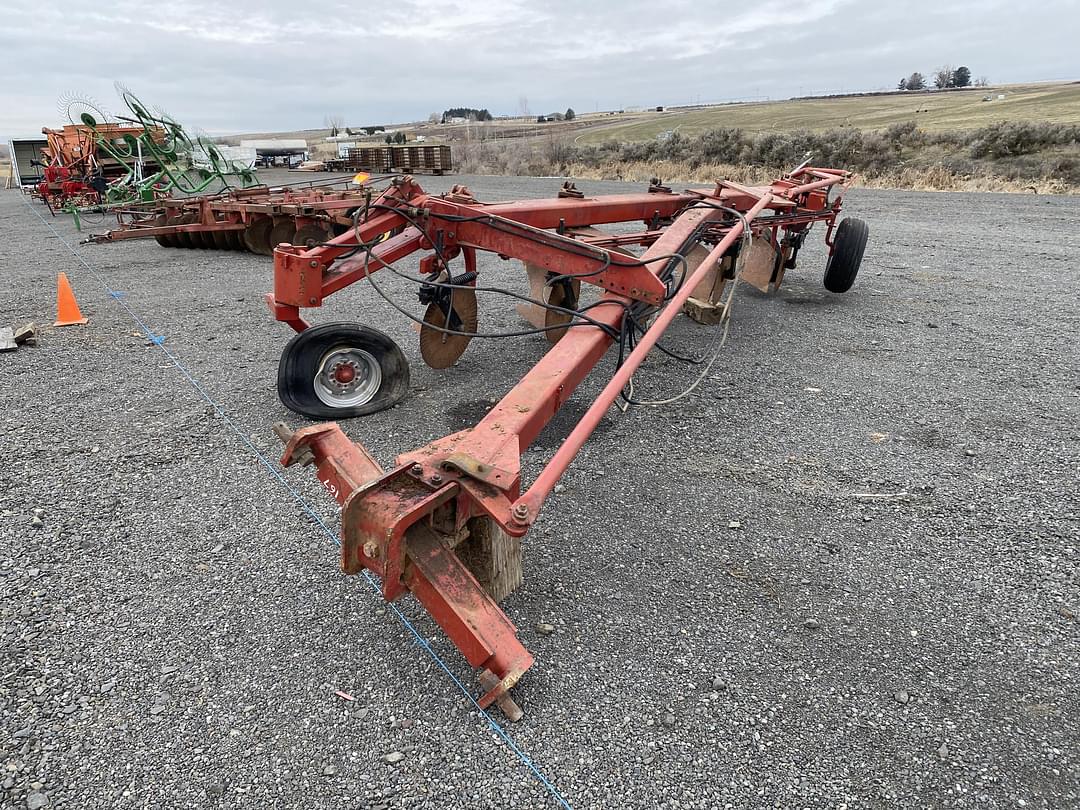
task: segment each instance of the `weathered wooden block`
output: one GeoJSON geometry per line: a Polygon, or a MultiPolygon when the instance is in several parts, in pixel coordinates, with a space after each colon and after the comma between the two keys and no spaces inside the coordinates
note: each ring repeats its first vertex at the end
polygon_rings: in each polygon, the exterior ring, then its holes
{"type": "Polygon", "coordinates": [[[687,300],[683,307],[683,312],[693,320],[699,323],[707,325],[715,325],[721,321],[724,309],[723,306],[714,304],[692,297],[687,300]]]}
{"type": "Polygon", "coordinates": [[[14,339],[17,345],[21,345],[28,342],[36,342],[36,336],[37,328],[36,323],[30,322],[20,327],[14,331],[14,339]]]}
{"type": "Polygon", "coordinates": [[[488,517],[478,517],[470,519],[466,526],[469,533],[468,537],[453,549],[459,558],[495,602],[501,602],[523,582],[522,554],[521,540],[505,533],[488,517]]]}

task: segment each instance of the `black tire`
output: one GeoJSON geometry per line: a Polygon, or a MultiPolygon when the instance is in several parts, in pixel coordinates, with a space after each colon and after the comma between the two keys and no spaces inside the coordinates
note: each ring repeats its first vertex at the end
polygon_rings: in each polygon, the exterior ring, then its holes
{"type": "Polygon", "coordinates": [[[336,419],[358,417],[390,408],[408,393],[410,377],[408,360],[396,343],[384,333],[366,326],[346,323],[331,323],[310,328],[294,336],[283,350],[278,369],[278,394],[283,404],[294,412],[317,419],[336,419]],[[379,366],[380,382],[369,400],[345,406],[334,405],[322,399],[316,389],[316,379],[325,362],[339,352],[348,354],[350,350],[373,359],[379,366]]]}
{"type": "Polygon", "coordinates": [[[836,230],[833,242],[833,252],[826,265],[823,282],[826,289],[833,293],[846,293],[853,285],[861,263],[869,235],[868,225],[862,220],[849,217],[841,221],[836,230]]]}

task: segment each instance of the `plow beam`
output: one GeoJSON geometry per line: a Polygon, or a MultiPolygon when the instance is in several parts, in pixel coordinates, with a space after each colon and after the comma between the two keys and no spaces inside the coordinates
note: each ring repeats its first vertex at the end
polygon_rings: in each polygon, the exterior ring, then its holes
{"type": "Polygon", "coordinates": [[[355,574],[366,568],[380,577],[383,597],[391,602],[407,590],[412,592],[476,671],[484,693],[475,700],[482,709],[496,703],[510,721],[518,721],[523,714],[508,692],[533,662],[533,657],[517,638],[516,628],[453,550],[446,535],[435,529],[435,513],[459,494],[459,486],[451,481],[437,488],[410,474],[411,464],[386,473],[363,447],[349,440],[335,422],[292,431],[282,422],[273,428],[286,445],[281,464],[315,465],[324,488],[342,505],[341,566],[345,573],[355,574]]]}
{"type": "Polygon", "coordinates": [[[660,313],[640,341],[589,408],[526,493],[514,504],[514,520],[524,525],[535,521],[542,504],[608,410],[615,402],[632,376],[664,332],[679,313],[686,301],[711,268],[716,266],[726,252],[742,236],[744,229],[769,205],[773,194],[766,192],[743,216],[700,264],[660,313]]]}

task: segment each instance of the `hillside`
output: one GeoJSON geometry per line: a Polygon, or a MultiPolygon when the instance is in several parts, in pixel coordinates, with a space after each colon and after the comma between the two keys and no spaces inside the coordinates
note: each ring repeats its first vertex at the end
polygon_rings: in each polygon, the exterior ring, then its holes
{"type": "Polygon", "coordinates": [[[923,131],[932,132],[977,128],[1001,121],[1045,121],[1070,124],[1080,123],[1080,82],[1004,86],[956,91],[797,99],[773,102],[735,104],[696,109],[619,116],[618,121],[594,126],[574,138],[578,144],[594,144],[606,141],[647,141],[666,131],[676,131],[684,135],[695,135],[710,129],[736,127],[748,132],[807,130],[816,131],[847,126],[870,130],[883,129],[892,124],[914,121],[923,131]],[[984,96],[992,96],[992,101],[983,101],[984,96]]]}

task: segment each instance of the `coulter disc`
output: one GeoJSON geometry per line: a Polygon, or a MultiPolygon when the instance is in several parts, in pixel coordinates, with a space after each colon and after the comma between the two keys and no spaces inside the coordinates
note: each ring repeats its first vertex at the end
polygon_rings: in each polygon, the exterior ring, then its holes
{"type": "Polygon", "coordinates": [[[292,239],[292,245],[303,245],[309,248],[327,241],[331,237],[328,232],[314,225],[306,225],[297,229],[292,239]]]}
{"type": "Polygon", "coordinates": [[[282,243],[292,243],[296,230],[294,221],[288,217],[277,221],[270,232],[269,237],[271,249],[271,254],[273,248],[282,243]]]}
{"type": "Polygon", "coordinates": [[[471,339],[471,335],[447,334],[439,330],[445,328],[463,332],[475,333],[477,329],[477,305],[475,292],[471,290],[454,289],[452,297],[452,313],[456,315],[448,326],[446,316],[438,303],[431,303],[425,312],[424,321],[420,334],[420,347],[421,355],[426,364],[433,368],[442,369],[451,366],[463,354],[471,339]]]}
{"type": "MultiPolygon", "coordinates": [[[[201,240],[198,242],[194,241],[199,235],[191,232],[179,232],[176,236],[177,246],[185,248],[194,248],[201,245],[201,240]]],[[[192,224],[198,221],[198,216],[192,213],[181,215],[177,220],[175,224],[186,225],[192,224]]]]}
{"type": "Polygon", "coordinates": [[[273,221],[270,217],[262,216],[257,218],[247,226],[243,233],[243,238],[248,250],[256,254],[268,256],[272,255],[272,244],[270,240],[270,235],[273,228],[273,221]]]}
{"type": "Polygon", "coordinates": [[[244,231],[240,230],[224,231],[229,249],[240,251],[244,251],[248,250],[247,246],[244,240],[244,231]]]}
{"type": "MultiPolygon", "coordinates": [[[[163,234],[155,237],[155,241],[160,245],[164,247],[175,247],[175,236],[171,234],[163,234]]],[[[165,214],[159,214],[152,223],[154,227],[163,227],[169,223],[165,214]]]]}

